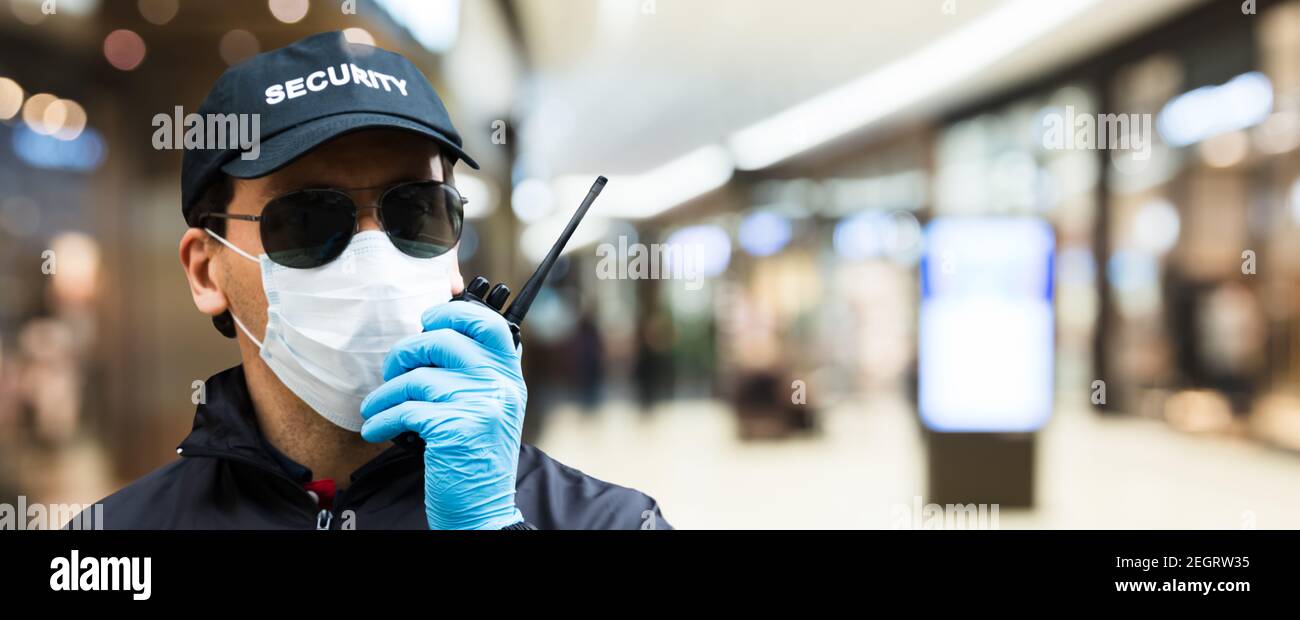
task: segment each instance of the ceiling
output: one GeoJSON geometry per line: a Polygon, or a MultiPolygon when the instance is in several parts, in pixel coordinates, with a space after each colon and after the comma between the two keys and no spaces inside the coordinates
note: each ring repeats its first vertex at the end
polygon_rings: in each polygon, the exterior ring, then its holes
{"type": "MultiPolygon", "coordinates": [[[[572,175],[632,175],[658,168],[706,145],[726,145],[740,130],[950,40],[1011,0],[694,0],[461,0],[459,40],[443,58],[440,82],[472,152],[493,169],[508,161],[490,140],[494,121],[516,119],[524,175],[546,179],[572,175]],[[511,29],[502,7],[515,12],[517,31],[511,29]]],[[[966,78],[939,87],[872,121],[874,126],[889,126],[908,116],[936,115],[1086,55],[1201,0],[1031,0],[1042,4],[1073,3],[1087,5],[1078,15],[966,78]]],[[[219,11],[207,3],[184,2],[179,17],[166,27],[143,26],[142,31],[157,50],[186,49],[186,54],[157,54],[138,76],[105,72],[100,81],[129,83],[138,95],[147,90],[168,102],[177,98],[176,85],[206,83],[181,76],[214,75],[224,67],[216,53],[216,42],[229,27],[244,27],[262,39],[263,49],[286,43],[308,32],[374,22],[324,10],[312,11],[304,22],[288,27],[269,18],[263,0],[239,0],[219,11]]],[[[132,1],[102,3],[94,24],[58,18],[32,29],[0,15],[0,29],[9,43],[58,41],[43,49],[96,60],[103,30],[141,24],[132,1]]],[[[11,66],[31,87],[76,95],[70,77],[11,66]]],[[[947,71],[943,62],[917,74],[912,84],[938,83],[947,71]]],[[[382,45],[396,44],[402,37],[381,26],[374,30],[382,45]]],[[[371,3],[361,3],[361,18],[378,15],[371,3]]],[[[196,101],[202,90],[180,93],[184,101],[196,101]]]]}
{"type": "MultiPolygon", "coordinates": [[[[528,67],[518,90],[499,89],[499,97],[511,97],[515,115],[525,121],[520,133],[530,176],[549,177],[585,173],[634,174],[651,169],[708,144],[724,144],[734,132],[925,49],[1000,8],[1002,0],[803,0],[797,3],[780,0],[515,0],[528,67]]],[[[882,126],[900,116],[942,112],[1081,57],[1195,3],[1199,0],[1078,0],[1085,8],[1074,18],[968,77],[875,121],[882,126]]],[[[494,34],[480,12],[493,9],[473,0],[466,0],[460,46],[474,46],[476,42],[505,36],[498,25],[494,34]]],[[[458,99],[493,71],[491,63],[473,58],[449,74],[458,99]]],[[[943,77],[942,63],[932,73],[915,75],[919,82],[943,77]]]]}

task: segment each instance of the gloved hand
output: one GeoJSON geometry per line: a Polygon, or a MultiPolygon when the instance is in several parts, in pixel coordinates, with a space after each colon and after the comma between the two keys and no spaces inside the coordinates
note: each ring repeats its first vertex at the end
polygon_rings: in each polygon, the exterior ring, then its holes
{"type": "Polygon", "coordinates": [[[425,440],[425,511],[431,529],[500,529],[524,520],[515,503],[516,477],[527,392],[520,364],[520,354],[505,318],[485,307],[474,303],[453,301],[430,308],[421,318],[425,332],[397,343],[385,358],[384,383],[361,404],[362,436],[369,442],[389,441],[404,431],[416,431],[425,440]]]}

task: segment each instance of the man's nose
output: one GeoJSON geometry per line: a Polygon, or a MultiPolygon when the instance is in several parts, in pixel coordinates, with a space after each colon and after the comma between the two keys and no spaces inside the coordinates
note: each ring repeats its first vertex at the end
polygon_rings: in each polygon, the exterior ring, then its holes
{"type": "Polygon", "coordinates": [[[357,232],[372,230],[383,230],[379,218],[378,206],[370,205],[372,206],[359,206],[357,217],[357,232]]]}
{"type": "Polygon", "coordinates": [[[351,196],[358,208],[357,217],[357,232],[382,229],[379,212],[377,204],[383,192],[373,189],[366,189],[352,192],[351,196]]]}

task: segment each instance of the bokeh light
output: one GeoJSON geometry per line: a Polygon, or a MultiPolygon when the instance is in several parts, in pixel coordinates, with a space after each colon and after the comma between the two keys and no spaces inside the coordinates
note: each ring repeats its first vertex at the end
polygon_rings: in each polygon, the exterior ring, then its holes
{"type": "Polygon", "coordinates": [[[21,110],[23,101],[23,90],[14,80],[7,78],[0,78],[0,121],[5,121],[13,118],[21,110]]]}
{"type": "Polygon", "coordinates": [[[1152,253],[1161,254],[1171,249],[1177,241],[1180,231],[1180,217],[1175,207],[1166,200],[1156,199],[1143,205],[1138,211],[1133,221],[1132,234],[1137,247],[1152,253]]]}
{"type": "Polygon", "coordinates": [[[478,175],[467,173],[457,173],[455,180],[455,186],[467,202],[464,207],[464,218],[469,219],[482,218],[495,211],[499,199],[497,189],[478,175]]]}
{"type": "Polygon", "coordinates": [[[920,224],[914,215],[906,211],[881,212],[877,211],[869,211],[854,214],[842,220],[835,225],[832,245],[836,254],[844,260],[857,261],[879,258],[887,258],[901,264],[911,264],[919,259],[923,246],[922,239],[923,235],[920,224]]]}
{"type": "Polygon", "coordinates": [[[1213,167],[1220,168],[1225,168],[1237,165],[1245,159],[1249,153],[1249,141],[1245,133],[1240,131],[1234,131],[1214,136],[1199,144],[1199,152],[1206,163],[1213,167]]]}
{"type": "Polygon", "coordinates": [[[12,0],[9,3],[13,14],[19,21],[27,25],[32,26],[40,24],[46,19],[47,15],[42,6],[42,2],[35,0],[12,0]]]}
{"type": "Polygon", "coordinates": [[[31,130],[39,134],[46,135],[52,134],[54,130],[47,127],[45,120],[46,111],[58,98],[51,94],[45,93],[39,93],[31,96],[23,106],[23,120],[31,130]]]}
{"type": "Polygon", "coordinates": [[[1293,110],[1285,110],[1274,113],[1263,123],[1256,127],[1253,136],[1260,149],[1266,153],[1275,155],[1288,152],[1300,146],[1300,112],[1293,110]]]}
{"type": "Polygon", "coordinates": [[[61,233],[53,239],[51,245],[57,261],[57,270],[53,273],[52,292],[60,302],[77,304],[92,301],[96,295],[100,266],[100,250],[97,242],[87,234],[76,231],[61,233]]]}
{"type": "Polygon", "coordinates": [[[517,217],[524,223],[529,223],[540,220],[550,214],[554,207],[554,196],[549,184],[538,179],[526,179],[515,187],[512,193],[511,206],[517,217]]]}
{"type": "Polygon", "coordinates": [[[66,141],[76,139],[85,128],[87,121],[86,112],[81,105],[74,101],[66,99],[60,99],[49,105],[44,114],[44,122],[47,128],[55,138],[66,141]]]}
{"type": "Polygon", "coordinates": [[[369,31],[359,27],[351,27],[343,30],[344,35],[347,40],[352,43],[373,46],[375,45],[375,40],[369,31]]]}
{"type": "Polygon", "coordinates": [[[739,244],[748,253],[757,257],[763,257],[773,255],[783,249],[790,241],[792,234],[792,228],[788,219],[778,214],[769,212],[759,211],[749,215],[742,221],[738,233],[739,244]]]}
{"type": "Polygon", "coordinates": [[[718,226],[710,224],[701,224],[681,228],[668,236],[666,244],[675,249],[664,256],[664,266],[670,272],[688,279],[692,274],[688,273],[692,267],[698,270],[698,275],[708,278],[719,276],[726,270],[730,262],[732,249],[730,239],[726,232],[718,226]],[[696,261],[695,265],[691,265],[692,258],[696,261]]]}
{"type": "Polygon", "coordinates": [[[122,71],[131,71],[138,67],[144,60],[146,53],[146,45],[141,36],[131,30],[119,29],[110,33],[104,40],[103,49],[105,57],[112,66],[122,71]]]}
{"type": "Polygon", "coordinates": [[[143,18],[153,24],[158,25],[165,25],[173,19],[179,10],[179,4],[178,0],[138,0],[138,10],[143,18]]]}
{"type": "Polygon", "coordinates": [[[309,2],[306,0],[269,0],[268,5],[271,13],[278,20],[284,23],[296,23],[302,20],[306,15],[309,9],[309,2]]]}
{"type": "Polygon", "coordinates": [[[236,29],[228,32],[222,37],[219,46],[219,52],[224,62],[228,65],[234,65],[253,57],[260,52],[260,44],[257,38],[248,30],[236,29]]]}
{"type": "Polygon", "coordinates": [[[33,167],[52,170],[66,170],[80,172],[92,172],[101,165],[106,155],[106,146],[103,138],[90,127],[86,127],[77,138],[70,140],[61,140],[49,135],[38,134],[27,126],[19,126],[12,134],[11,144],[15,155],[26,164],[33,167]]]}

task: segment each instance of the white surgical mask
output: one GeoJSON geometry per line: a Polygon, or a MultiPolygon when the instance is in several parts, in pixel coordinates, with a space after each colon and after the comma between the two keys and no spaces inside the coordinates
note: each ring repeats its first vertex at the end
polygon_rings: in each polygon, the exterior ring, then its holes
{"type": "Polygon", "coordinates": [[[209,234],[242,256],[259,263],[268,304],[265,337],[259,341],[236,316],[233,321],[260,348],[260,356],[285,386],[323,417],[346,430],[361,431],[360,404],[367,395],[383,383],[383,358],[397,341],[422,332],[421,315],[430,307],[451,299],[450,271],[455,252],[424,260],[401,253],[381,231],[359,231],[339,257],[320,267],[309,269],[290,268],[275,263],[265,254],[255,258],[209,230],[209,234]]]}

